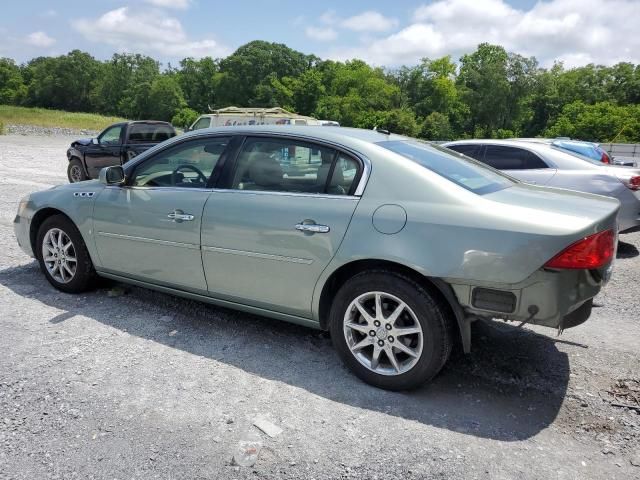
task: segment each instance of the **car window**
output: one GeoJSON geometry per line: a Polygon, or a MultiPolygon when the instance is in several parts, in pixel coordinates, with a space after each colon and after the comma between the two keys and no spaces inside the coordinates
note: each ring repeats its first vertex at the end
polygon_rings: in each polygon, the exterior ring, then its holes
{"type": "Polygon", "coordinates": [[[514,185],[516,181],[490,168],[479,162],[466,157],[461,157],[454,154],[448,149],[416,140],[381,141],[378,145],[394,152],[430,170],[456,184],[468,190],[480,195],[491,193],[514,185]]]}
{"type": "Polygon", "coordinates": [[[487,145],[484,157],[482,161],[494,168],[501,170],[520,170],[548,168],[548,165],[533,153],[525,149],[515,147],[496,145],[487,145]]]}
{"type": "Polygon", "coordinates": [[[119,125],[120,126],[114,126],[109,128],[103,132],[99,138],[99,143],[104,144],[120,144],[120,138],[123,126],[119,125]]]}
{"type": "Polygon", "coordinates": [[[229,137],[213,137],[185,142],[167,150],[161,152],[144,162],[136,168],[132,182],[132,186],[166,187],[205,188],[208,181],[229,141],[229,137]]]}
{"type": "Polygon", "coordinates": [[[194,125],[192,130],[195,130],[204,128],[208,128],[210,125],[210,118],[208,117],[201,117],[194,125]]]}
{"type": "Polygon", "coordinates": [[[481,145],[473,144],[468,144],[464,145],[453,145],[446,147],[457,152],[478,160],[481,153],[481,145]]]}
{"type": "Polygon", "coordinates": [[[131,125],[129,129],[129,142],[135,143],[154,142],[161,142],[175,136],[175,131],[170,125],[146,123],[137,123],[131,125]]]}
{"type": "Polygon", "coordinates": [[[246,141],[239,154],[231,188],[238,190],[294,192],[315,194],[326,193],[338,195],[345,195],[350,193],[354,181],[358,174],[358,163],[346,155],[340,154],[334,149],[295,140],[254,138],[246,141]]]}

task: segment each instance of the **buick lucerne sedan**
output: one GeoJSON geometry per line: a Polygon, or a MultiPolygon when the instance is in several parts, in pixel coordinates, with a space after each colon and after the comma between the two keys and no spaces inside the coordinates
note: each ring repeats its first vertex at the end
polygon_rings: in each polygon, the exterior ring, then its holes
{"type": "Polygon", "coordinates": [[[382,388],[398,390],[414,388],[435,376],[446,362],[455,342],[468,352],[471,347],[470,322],[480,318],[532,323],[562,330],[582,323],[590,316],[592,300],[610,276],[616,246],[618,201],[607,197],[523,184],[481,163],[428,143],[384,132],[331,127],[260,126],[198,130],[160,144],[123,165],[102,169],[100,179],[54,187],[22,199],[14,222],[17,239],[23,250],[37,259],[47,280],[62,292],[75,293],[91,288],[99,276],[329,331],[336,350],[347,366],[361,379],[382,388]]]}

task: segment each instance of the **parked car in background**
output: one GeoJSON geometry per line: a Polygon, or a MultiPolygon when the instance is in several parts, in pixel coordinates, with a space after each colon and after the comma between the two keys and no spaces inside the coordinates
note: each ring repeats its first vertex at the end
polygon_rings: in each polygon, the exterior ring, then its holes
{"type": "Polygon", "coordinates": [[[501,170],[515,178],[530,184],[562,188],[614,197],[620,201],[619,227],[620,233],[629,233],[640,229],[640,169],[611,166],[573,152],[569,152],[551,143],[520,140],[466,140],[445,143],[443,146],[480,161],[496,169],[501,170]]]}
{"type": "Polygon", "coordinates": [[[108,127],[95,138],[81,139],[73,142],[67,152],[68,164],[67,173],[69,181],[73,183],[97,178],[101,169],[108,166],[121,165],[155,145],[176,136],[176,131],[170,123],[165,122],[144,120],[118,123],[108,127]]]}
{"type": "Polygon", "coordinates": [[[233,106],[211,111],[213,113],[201,115],[187,130],[188,131],[225,126],[275,125],[322,125],[320,121],[312,117],[305,116],[290,112],[280,107],[266,108],[241,108],[233,106]]]}
{"type": "Polygon", "coordinates": [[[447,361],[455,341],[467,352],[471,349],[471,320],[499,318],[561,329],[577,326],[589,317],[593,298],[609,278],[617,241],[616,222],[619,202],[607,197],[524,184],[471,159],[421,141],[377,131],[335,127],[322,128],[262,126],[200,130],[174,138],[143,153],[126,164],[102,169],[99,181],[72,184],[32,194],[21,201],[14,223],[18,243],[28,254],[36,257],[47,280],[57,289],[71,293],[88,290],[100,276],[329,331],[341,359],[362,379],[379,387],[397,390],[413,388],[434,377],[447,361]]]}

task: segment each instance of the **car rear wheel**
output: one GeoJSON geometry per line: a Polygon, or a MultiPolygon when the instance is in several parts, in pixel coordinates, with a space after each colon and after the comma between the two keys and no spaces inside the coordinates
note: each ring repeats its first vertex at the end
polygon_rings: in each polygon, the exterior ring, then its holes
{"type": "Polygon", "coordinates": [[[330,326],[333,343],[343,361],[357,376],[366,382],[378,387],[391,390],[407,390],[415,388],[432,379],[441,369],[449,357],[452,347],[451,324],[445,310],[432,294],[411,279],[399,273],[387,271],[368,271],[354,276],[343,285],[336,296],[331,311],[330,326]]]}
{"type": "Polygon", "coordinates": [[[81,162],[78,159],[74,158],[69,161],[67,172],[70,183],[75,183],[86,180],[88,179],[82,166],[81,162]]]}
{"type": "Polygon", "coordinates": [[[36,253],[41,269],[47,279],[55,288],[68,293],[78,293],[91,289],[95,284],[97,277],[87,249],[81,235],[73,223],[64,215],[55,215],[46,219],[39,228],[37,238],[36,253]]]}

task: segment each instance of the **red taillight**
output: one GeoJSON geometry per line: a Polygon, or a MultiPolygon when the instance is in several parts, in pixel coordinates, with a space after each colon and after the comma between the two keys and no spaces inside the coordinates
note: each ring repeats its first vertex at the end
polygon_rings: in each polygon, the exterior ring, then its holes
{"type": "Polygon", "coordinates": [[[608,263],[612,258],[614,254],[615,242],[615,236],[613,230],[607,230],[592,235],[572,244],[545,264],[546,268],[569,269],[596,269],[601,267],[608,263]]]}
{"type": "Polygon", "coordinates": [[[609,155],[605,152],[603,150],[601,157],[601,162],[606,164],[610,164],[611,163],[609,155]]]}
{"type": "Polygon", "coordinates": [[[627,187],[635,191],[640,190],[640,176],[635,176],[633,177],[632,177],[628,180],[627,187]]]}

